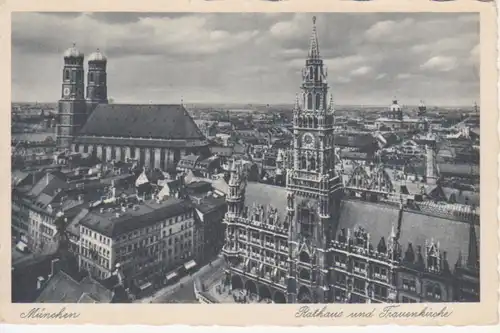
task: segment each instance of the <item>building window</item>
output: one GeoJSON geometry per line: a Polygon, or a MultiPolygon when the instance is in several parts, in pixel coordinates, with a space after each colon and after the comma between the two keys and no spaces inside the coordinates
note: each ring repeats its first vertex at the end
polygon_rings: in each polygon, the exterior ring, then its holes
{"type": "Polygon", "coordinates": [[[359,292],[365,293],[365,281],[358,279],[355,278],[354,281],[353,286],[354,284],[354,289],[359,292]]]}
{"type": "Polygon", "coordinates": [[[316,93],[315,99],[316,109],[316,110],[320,110],[321,99],[321,95],[320,93],[316,93]]]}
{"type": "Polygon", "coordinates": [[[416,300],[415,300],[411,298],[405,297],[407,296],[403,296],[402,299],[402,303],[416,303],[416,300]]]}
{"type": "Polygon", "coordinates": [[[313,98],[311,93],[310,92],[307,96],[307,108],[308,110],[312,110],[313,106],[313,98]]]}
{"type": "Polygon", "coordinates": [[[65,70],[64,73],[64,78],[65,80],[69,80],[70,79],[70,75],[69,70],[65,70]]]}
{"type": "Polygon", "coordinates": [[[91,72],[89,74],[89,82],[94,82],[94,74],[95,73],[91,72]]]}
{"type": "Polygon", "coordinates": [[[403,290],[410,291],[411,291],[415,292],[416,288],[416,284],[415,281],[410,280],[406,279],[403,279],[402,282],[402,286],[403,290]]]}

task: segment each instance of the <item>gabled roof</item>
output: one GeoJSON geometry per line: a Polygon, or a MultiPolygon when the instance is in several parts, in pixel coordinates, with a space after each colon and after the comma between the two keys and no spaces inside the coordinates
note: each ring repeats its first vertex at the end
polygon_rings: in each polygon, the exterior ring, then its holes
{"type": "Polygon", "coordinates": [[[205,140],[204,136],[182,105],[167,105],[147,104],[143,105],[123,104],[99,104],[90,116],[80,133],[81,136],[94,136],[111,137],[134,138],[145,138],[175,140],[184,140],[188,139],[205,140]]]}
{"type": "Polygon", "coordinates": [[[112,292],[90,277],[85,277],[82,281],[78,282],[69,275],[63,271],[60,271],[49,279],[36,301],[36,303],[110,303],[112,299],[112,292]]]}

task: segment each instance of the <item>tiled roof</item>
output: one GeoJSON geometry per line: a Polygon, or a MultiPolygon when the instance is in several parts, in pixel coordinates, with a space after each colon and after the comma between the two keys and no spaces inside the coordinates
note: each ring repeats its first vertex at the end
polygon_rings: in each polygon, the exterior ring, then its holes
{"type": "MultiPolygon", "coordinates": [[[[447,259],[451,268],[456,263],[460,255],[466,259],[468,255],[469,241],[469,232],[470,224],[453,220],[421,214],[408,212],[404,212],[400,238],[400,243],[405,251],[410,242],[414,249],[420,245],[424,250],[426,240],[439,243],[441,253],[447,252],[447,259]]],[[[476,230],[476,234],[479,234],[479,226],[475,226],[476,230]]]]}
{"type": "Polygon", "coordinates": [[[261,183],[249,182],[246,187],[245,192],[245,204],[250,210],[254,205],[262,205],[266,207],[270,205],[277,210],[281,222],[284,222],[286,217],[287,196],[287,192],[286,188],[261,183]]]}
{"type": "Polygon", "coordinates": [[[338,228],[337,227],[338,232],[343,229],[351,229],[351,231],[359,227],[364,228],[370,235],[370,239],[373,246],[377,245],[382,236],[387,239],[391,232],[393,223],[395,227],[397,227],[398,217],[398,211],[390,206],[365,202],[344,200],[341,205],[338,228]]]}
{"type": "Polygon", "coordinates": [[[81,135],[90,136],[116,137],[131,138],[149,138],[173,140],[180,140],[189,139],[204,140],[205,138],[185,109],[182,105],[159,105],[147,104],[143,105],[121,104],[100,104],[95,109],[80,132],[81,135]]]}
{"type": "MultiPolygon", "coordinates": [[[[447,259],[450,267],[454,265],[461,255],[464,259],[468,256],[470,224],[449,219],[412,212],[404,210],[402,214],[399,240],[404,252],[410,242],[414,250],[420,245],[424,250],[426,240],[430,241],[439,242],[441,252],[447,251],[447,259]]],[[[344,200],[341,205],[340,219],[339,224],[338,231],[344,228],[353,230],[360,226],[370,234],[370,242],[375,248],[382,236],[387,240],[391,232],[393,224],[396,233],[398,228],[399,208],[382,204],[357,201],[344,200]]],[[[479,226],[474,226],[476,235],[479,235],[479,226]]]]}
{"type": "Polygon", "coordinates": [[[101,285],[96,281],[89,277],[85,277],[82,281],[79,282],[74,279],[63,271],[60,271],[50,278],[37,299],[35,303],[69,303],[86,302],[88,303],[91,298],[95,303],[110,303],[112,299],[112,292],[101,285]]]}

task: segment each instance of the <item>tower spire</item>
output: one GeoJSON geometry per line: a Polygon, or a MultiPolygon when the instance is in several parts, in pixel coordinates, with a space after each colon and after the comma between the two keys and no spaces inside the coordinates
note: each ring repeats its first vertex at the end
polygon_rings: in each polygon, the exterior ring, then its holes
{"type": "Polygon", "coordinates": [[[319,46],[317,33],[316,26],[316,16],[313,16],[312,20],[313,24],[311,37],[310,38],[310,44],[309,57],[312,58],[319,58],[320,55],[319,50],[319,46]]]}

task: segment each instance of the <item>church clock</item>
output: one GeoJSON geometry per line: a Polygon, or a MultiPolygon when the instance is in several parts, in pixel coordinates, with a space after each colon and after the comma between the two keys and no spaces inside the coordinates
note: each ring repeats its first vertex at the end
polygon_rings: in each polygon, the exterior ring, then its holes
{"type": "Polygon", "coordinates": [[[302,138],[302,142],[304,147],[307,148],[313,148],[314,146],[314,140],[315,142],[313,135],[309,133],[305,133],[302,138]]]}
{"type": "Polygon", "coordinates": [[[63,95],[66,97],[70,95],[70,89],[67,87],[66,86],[63,90],[63,95]]]}

